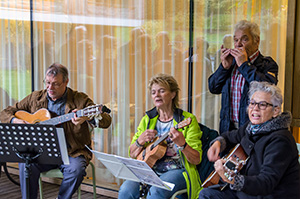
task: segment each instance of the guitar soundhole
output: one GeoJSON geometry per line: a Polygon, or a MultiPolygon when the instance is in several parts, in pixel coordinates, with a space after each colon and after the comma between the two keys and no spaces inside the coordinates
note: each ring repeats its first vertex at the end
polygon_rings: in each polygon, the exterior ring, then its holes
{"type": "Polygon", "coordinates": [[[150,151],[152,151],[154,147],[154,145],[152,145],[150,149],[150,151]]]}
{"type": "Polygon", "coordinates": [[[228,161],[228,163],[227,161],[225,165],[228,169],[233,170],[234,170],[236,166],[232,161],[228,161]]]}

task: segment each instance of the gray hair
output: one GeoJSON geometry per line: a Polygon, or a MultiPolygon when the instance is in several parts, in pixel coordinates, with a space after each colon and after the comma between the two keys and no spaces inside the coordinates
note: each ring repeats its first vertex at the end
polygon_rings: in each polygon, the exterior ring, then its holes
{"type": "Polygon", "coordinates": [[[57,63],[53,63],[52,65],[47,68],[49,69],[47,69],[45,74],[46,76],[50,76],[53,75],[53,77],[57,76],[58,74],[62,74],[63,78],[63,82],[66,82],[68,79],[68,69],[64,66],[61,64],[57,63]]]}
{"type": "Polygon", "coordinates": [[[281,108],[281,106],[283,102],[283,98],[280,88],[275,85],[268,82],[264,82],[252,81],[250,84],[250,88],[248,93],[249,99],[251,99],[254,93],[258,91],[265,92],[265,93],[269,93],[271,96],[271,101],[274,106],[277,106],[281,108]]]}
{"type": "Polygon", "coordinates": [[[244,30],[248,29],[255,42],[258,43],[260,39],[260,31],[259,27],[256,23],[245,20],[242,20],[240,21],[236,24],[234,28],[234,32],[236,32],[238,30],[244,30]]]}

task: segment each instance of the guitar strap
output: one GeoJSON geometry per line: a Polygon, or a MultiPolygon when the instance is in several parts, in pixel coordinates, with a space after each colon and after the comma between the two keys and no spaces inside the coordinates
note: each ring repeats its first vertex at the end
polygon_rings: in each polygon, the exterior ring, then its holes
{"type": "MultiPolygon", "coordinates": [[[[173,115],[174,120],[178,123],[179,123],[184,120],[183,111],[182,109],[176,108],[173,115]]],[[[158,113],[156,107],[155,107],[150,110],[146,112],[146,113],[150,119],[150,120],[158,115],[158,113]]],[[[149,121],[147,125],[147,129],[149,129],[150,121],[149,121]]]]}
{"type": "Polygon", "coordinates": [[[183,110],[176,108],[173,115],[174,120],[178,123],[181,123],[179,122],[183,121],[184,117],[183,116],[183,110]]]}

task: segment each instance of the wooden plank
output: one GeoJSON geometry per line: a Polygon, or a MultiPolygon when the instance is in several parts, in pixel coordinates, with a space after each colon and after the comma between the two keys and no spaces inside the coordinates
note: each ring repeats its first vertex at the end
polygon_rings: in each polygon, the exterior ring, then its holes
{"type": "Polygon", "coordinates": [[[289,92],[292,92],[292,98],[293,100],[292,105],[292,109],[293,119],[300,119],[300,95],[299,91],[300,87],[300,83],[299,79],[300,75],[300,57],[298,56],[300,52],[300,5],[299,3],[296,3],[296,7],[295,26],[295,42],[294,60],[294,64],[290,67],[293,67],[293,83],[292,87],[287,87],[290,85],[286,85],[286,89],[289,89],[289,92]]]}
{"type": "Polygon", "coordinates": [[[299,143],[300,143],[300,128],[298,127],[292,127],[293,136],[294,136],[296,142],[299,143]]]}
{"type": "Polygon", "coordinates": [[[296,11],[297,6],[296,5],[296,0],[289,0],[288,3],[287,29],[286,50],[286,60],[285,67],[284,98],[284,111],[292,111],[292,101],[293,95],[292,91],[293,83],[293,70],[295,59],[295,41],[296,11]]]}
{"type": "MultiPolygon", "coordinates": [[[[20,187],[11,182],[3,171],[1,171],[0,184],[0,198],[4,198],[21,199],[21,192],[20,187]]],[[[48,182],[43,182],[43,191],[44,197],[45,199],[49,198],[53,199],[57,197],[59,189],[59,185],[47,183],[48,182]]],[[[89,199],[93,198],[93,193],[89,192],[87,192],[82,189],[81,194],[81,198],[84,199],[89,199]]],[[[97,199],[113,199],[112,197],[102,196],[104,195],[97,194],[97,199]]],[[[11,174],[12,178],[18,181],[18,175],[11,174]]],[[[77,199],[77,193],[75,193],[72,198],[73,199],[77,199]]]]}

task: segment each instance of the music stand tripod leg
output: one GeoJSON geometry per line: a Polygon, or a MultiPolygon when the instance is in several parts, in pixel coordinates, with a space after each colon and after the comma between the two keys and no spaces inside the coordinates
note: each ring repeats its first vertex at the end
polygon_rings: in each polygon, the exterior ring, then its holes
{"type": "Polygon", "coordinates": [[[0,157],[1,161],[6,162],[19,162],[25,163],[24,174],[25,186],[25,190],[27,190],[26,197],[29,198],[29,178],[31,171],[31,163],[44,164],[52,164],[59,165],[63,163],[69,164],[69,160],[67,154],[67,150],[64,132],[62,128],[57,128],[53,125],[45,124],[22,124],[4,123],[0,123],[0,157]]]}
{"type": "Polygon", "coordinates": [[[30,166],[33,160],[34,160],[40,156],[43,152],[42,148],[40,148],[39,153],[34,156],[31,154],[25,153],[21,153],[16,149],[13,146],[13,151],[15,152],[18,157],[25,161],[25,171],[26,187],[26,198],[29,199],[31,198],[29,197],[30,183],[29,185],[30,180],[31,168],[30,166]]]}
{"type": "Polygon", "coordinates": [[[150,186],[144,183],[140,182],[140,194],[139,199],[146,199],[146,197],[148,193],[150,186]]]}
{"type": "Polygon", "coordinates": [[[9,180],[15,184],[19,186],[21,185],[11,177],[9,173],[7,168],[7,164],[5,163],[1,163],[1,166],[3,166],[4,171],[9,180]]]}
{"type": "Polygon", "coordinates": [[[0,162],[0,176],[1,178],[1,174],[2,168],[1,170],[2,166],[5,167],[3,166],[5,163],[0,162]]]}

